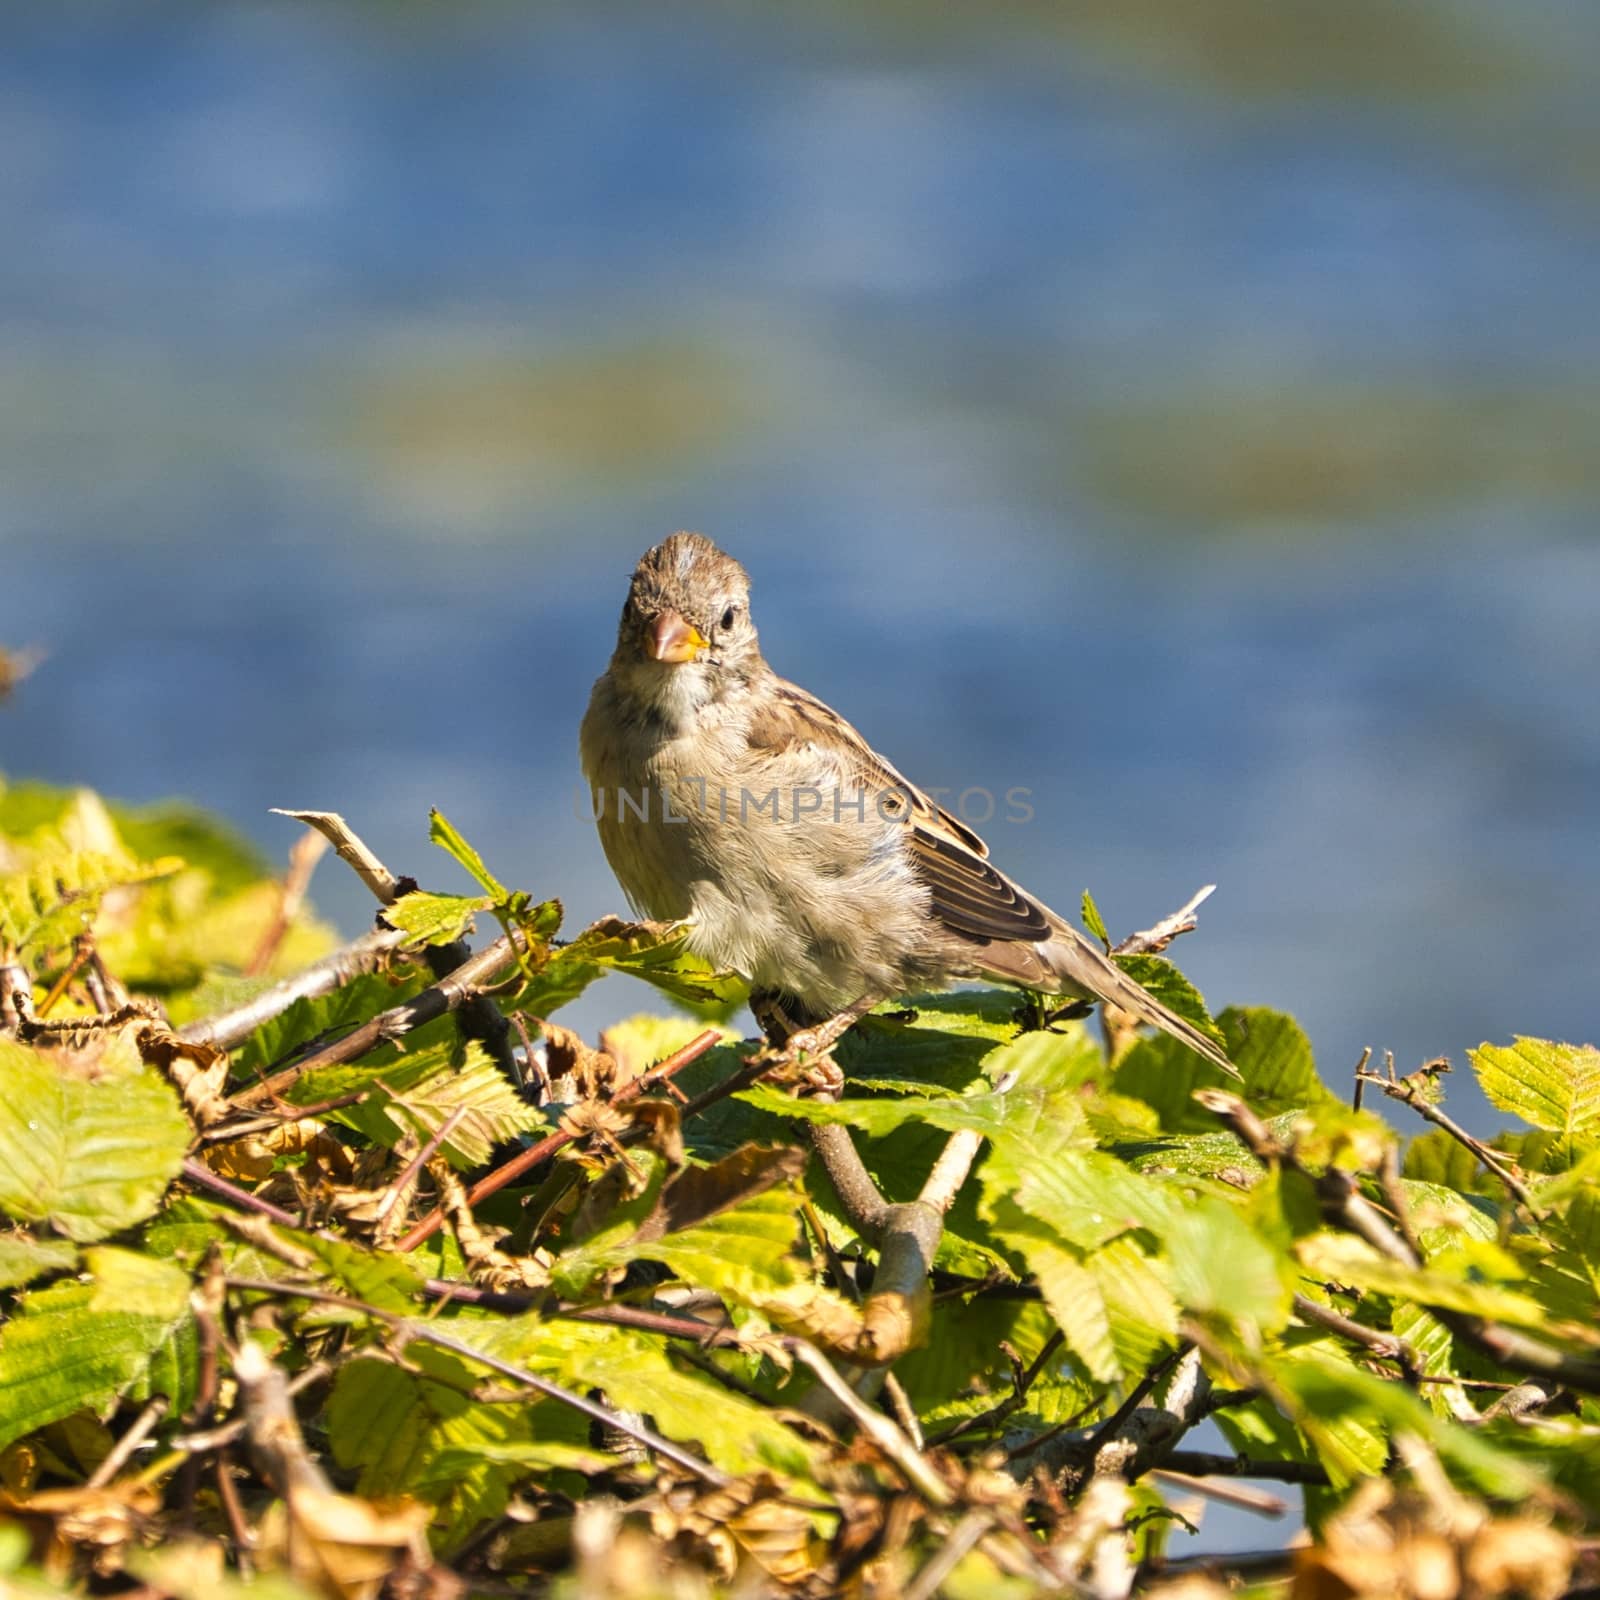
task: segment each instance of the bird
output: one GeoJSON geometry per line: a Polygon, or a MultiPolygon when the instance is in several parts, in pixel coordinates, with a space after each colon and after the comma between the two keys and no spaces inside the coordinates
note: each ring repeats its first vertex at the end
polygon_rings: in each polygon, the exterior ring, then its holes
{"type": "Polygon", "coordinates": [[[858,1017],[890,998],[983,979],[1080,1001],[1105,1001],[1166,1032],[1233,1077],[1238,1073],[1218,1044],[1143,988],[1090,939],[996,868],[980,835],[906,779],[837,712],[769,667],[760,648],[745,567],[702,534],[677,531],[645,553],[633,573],[609,664],[595,684],[579,734],[581,764],[604,854],[636,914],[687,927],[687,948],[710,964],[747,979],[757,1020],[782,1028],[790,1046],[825,1052],[858,1017]]]}

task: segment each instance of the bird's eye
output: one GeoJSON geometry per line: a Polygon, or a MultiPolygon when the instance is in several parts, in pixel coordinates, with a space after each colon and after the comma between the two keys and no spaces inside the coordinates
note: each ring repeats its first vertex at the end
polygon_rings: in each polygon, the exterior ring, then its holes
{"type": "Polygon", "coordinates": [[[736,620],[738,612],[737,606],[731,605],[726,608],[720,620],[720,627],[725,630],[732,628],[736,620]]]}

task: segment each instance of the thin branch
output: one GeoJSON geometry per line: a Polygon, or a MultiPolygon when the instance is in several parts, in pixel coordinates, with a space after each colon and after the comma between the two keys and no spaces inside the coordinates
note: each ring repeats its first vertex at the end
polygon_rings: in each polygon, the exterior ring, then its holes
{"type": "Polygon", "coordinates": [[[1290,1505],[1282,1497],[1251,1487],[1219,1482],[1213,1478],[1192,1476],[1188,1473],[1155,1467],[1149,1474],[1150,1478],[1173,1487],[1262,1516],[1279,1518],[1287,1514],[1290,1505]]]}
{"type": "MultiPolygon", "coordinates": [[[[1012,1392],[987,1410],[962,1419],[936,1434],[930,1442],[945,1446],[967,1433],[988,1428],[1005,1420],[1024,1405],[1029,1391],[1052,1358],[1065,1342],[1063,1332],[1058,1328],[1051,1332],[1032,1363],[1025,1370],[1010,1344],[1002,1343],[1001,1347],[1012,1363],[1012,1392]]],[[[1090,1408],[1071,1420],[1075,1424],[1090,1408]]]]}
{"type": "Polygon", "coordinates": [[[269,811],[301,822],[321,835],[361,879],[381,905],[391,906],[401,893],[402,880],[385,865],[338,813],[272,807],[269,811]]]}
{"type": "Polygon", "coordinates": [[[1174,1450],[1165,1459],[1164,1466],[1169,1470],[1198,1478],[1217,1476],[1273,1480],[1291,1483],[1327,1486],[1329,1482],[1326,1470],[1319,1463],[1259,1458],[1208,1452],[1174,1450]]]}
{"type": "Polygon", "coordinates": [[[1202,887],[1179,909],[1163,918],[1149,929],[1132,934],[1113,947],[1112,954],[1155,954],[1165,950],[1178,936],[1194,930],[1198,926],[1197,909],[1215,892],[1217,885],[1211,884],[1202,887]]]}
{"type": "Polygon", "coordinates": [[[1421,1087],[1410,1077],[1395,1077],[1392,1055],[1387,1058],[1388,1076],[1358,1071],[1358,1081],[1377,1084],[1389,1098],[1397,1099],[1426,1121],[1438,1127],[1468,1150],[1480,1164],[1489,1172],[1537,1219],[1542,1220],[1548,1214],[1537,1203],[1524,1182],[1503,1162],[1492,1148],[1468,1132],[1437,1106],[1427,1100],[1421,1087]]]}
{"type": "MultiPolygon", "coordinates": [[[[1272,1136],[1265,1123],[1234,1094],[1216,1089],[1194,1090],[1195,1101],[1218,1116],[1264,1164],[1278,1164],[1305,1177],[1314,1187],[1325,1221],[1357,1235],[1390,1259],[1415,1271],[1423,1262],[1409,1244],[1384,1221],[1380,1213],[1357,1192],[1355,1176],[1331,1165],[1320,1175],[1312,1173],[1272,1136]]],[[[1600,1361],[1569,1354],[1534,1337],[1492,1321],[1433,1304],[1419,1294],[1418,1301],[1459,1338],[1502,1367],[1536,1378],[1546,1378],[1588,1394],[1600,1394],[1600,1361]]]]}
{"type": "MultiPolygon", "coordinates": [[[[941,1213],[948,1213],[960,1189],[965,1184],[985,1136],[976,1130],[964,1129],[951,1134],[922,1188],[919,1197],[921,1203],[941,1213]]],[[[994,1082],[991,1093],[1003,1096],[1016,1084],[1018,1073],[1006,1072],[994,1082]]]]}
{"type": "Polygon", "coordinates": [[[86,1488],[99,1488],[111,1482],[133,1454],[165,1416],[170,1406],[169,1398],[158,1395],[150,1401],[86,1481],[86,1488]]]}
{"type": "Polygon", "coordinates": [[[932,1557],[915,1576],[904,1590],[904,1600],[933,1600],[943,1584],[963,1558],[982,1541],[995,1522],[995,1511],[989,1508],[975,1507],[965,1514],[932,1557]]]}
{"type": "Polygon", "coordinates": [[[402,1343],[416,1341],[436,1346],[482,1366],[577,1411],[605,1427],[620,1431],[646,1448],[719,1488],[731,1482],[725,1473],[626,1416],[442,1331],[433,1323],[405,1317],[351,1296],[285,1281],[228,1276],[224,1280],[230,1289],[336,1306],[357,1311],[391,1328],[402,1343]]]}
{"type": "Polygon", "coordinates": [[[280,889],[279,900],[273,916],[245,970],[245,975],[252,977],[264,974],[270,965],[302,904],[316,865],[327,849],[328,839],[314,831],[306,831],[292,846],[289,853],[289,866],[280,889]]]}
{"type": "Polygon", "coordinates": [[[460,1009],[517,959],[517,951],[527,945],[526,936],[519,931],[499,938],[414,997],[383,1012],[321,1050],[236,1093],[229,1102],[237,1108],[252,1108],[270,1101],[294,1085],[305,1074],[324,1067],[354,1061],[378,1045],[402,1037],[438,1017],[460,1009]]]}
{"type": "Polygon", "coordinates": [[[814,1374],[836,1403],[897,1468],[910,1486],[932,1505],[943,1507],[953,1503],[953,1493],[900,1429],[886,1416],[865,1403],[813,1344],[797,1338],[786,1341],[786,1345],[797,1360],[814,1374]]]}
{"type": "Polygon", "coordinates": [[[383,1237],[391,1214],[402,1201],[422,1170],[466,1114],[469,1107],[463,1104],[455,1107],[409,1163],[390,1185],[377,1211],[374,1221],[374,1231],[379,1238],[383,1237]]]}
{"type": "Polygon", "coordinates": [[[1398,1361],[1406,1370],[1414,1372],[1416,1365],[1414,1353],[1403,1339],[1396,1335],[1373,1329],[1300,1293],[1293,1296],[1293,1310],[1302,1321],[1309,1322],[1362,1345],[1380,1358],[1398,1361]]]}
{"type": "MultiPolygon", "coordinates": [[[[468,1204],[474,1205],[507,1186],[583,1135],[562,1129],[544,1138],[486,1175],[467,1191],[468,1204]]],[[[611,1105],[625,1104],[669,1078],[709,1051],[722,1037],[717,1029],[708,1029],[641,1076],[622,1086],[611,1099],[611,1105]]],[[[443,1220],[443,1210],[434,1209],[397,1242],[396,1249],[403,1253],[414,1249],[437,1232],[443,1220]]]]}
{"type": "Polygon", "coordinates": [[[301,1225],[300,1219],[271,1203],[237,1186],[213,1172],[193,1157],[184,1159],[181,1170],[186,1179],[241,1207],[287,1227],[298,1229],[301,1225]]]}
{"type": "Polygon", "coordinates": [[[370,931],[298,973],[270,987],[238,1007],[190,1023],[177,1030],[179,1037],[190,1043],[205,1044],[230,1051],[261,1026],[281,1014],[298,1000],[319,998],[380,967],[401,947],[407,936],[393,929],[384,928],[370,931]]]}

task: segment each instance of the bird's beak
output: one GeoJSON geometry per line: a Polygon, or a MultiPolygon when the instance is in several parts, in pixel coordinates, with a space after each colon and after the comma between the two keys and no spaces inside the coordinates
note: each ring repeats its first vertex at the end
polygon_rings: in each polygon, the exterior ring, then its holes
{"type": "Polygon", "coordinates": [[[658,615],[647,632],[646,649],[649,656],[658,662],[678,664],[694,661],[701,650],[707,648],[708,642],[699,631],[676,611],[668,609],[658,615]]]}

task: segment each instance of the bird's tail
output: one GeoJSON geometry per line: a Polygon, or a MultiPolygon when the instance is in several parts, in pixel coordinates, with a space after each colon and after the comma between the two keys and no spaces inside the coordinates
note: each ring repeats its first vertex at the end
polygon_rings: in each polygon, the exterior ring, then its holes
{"type": "Polygon", "coordinates": [[[1108,1002],[1178,1039],[1234,1079],[1241,1075],[1222,1049],[1195,1026],[1166,1007],[1124,971],[1098,947],[1064,923],[1049,940],[1035,947],[1042,959],[1068,992],[1083,991],[1087,996],[1108,1002]]]}

